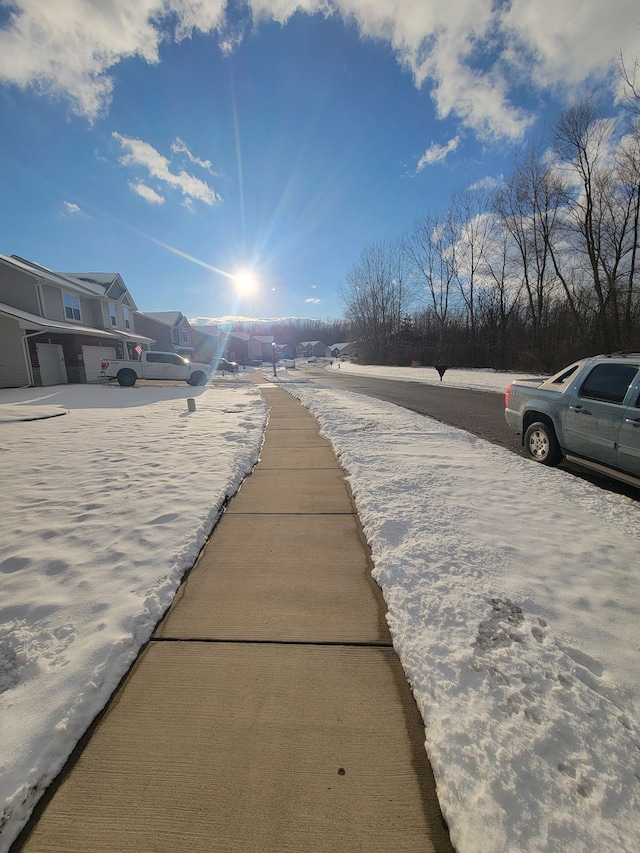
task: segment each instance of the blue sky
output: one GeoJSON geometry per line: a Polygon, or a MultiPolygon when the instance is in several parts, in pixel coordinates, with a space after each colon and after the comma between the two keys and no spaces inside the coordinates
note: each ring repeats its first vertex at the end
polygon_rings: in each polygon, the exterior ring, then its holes
{"type": "Polygon", "coordinates": [[[0,253],[20,255],[57,271],[120,272],[141,311],[180,310],[190,318],[253,317],[339,318],[342,312],[338,286],[364,247],[398,237],[419,217],[447,205],[452,190],[509,173],[513,150],[551,121],[564,103],[584,85],[613,90],[618,51],[631,60],[640,55],[640,11],[635,0],[615,0],[610,5],[583,0],[451,0],[251,0],[229,4],[224,0],[48,0],[0,0],[0,253]],[[254,271],[257,287],[252,294],[239,294],[233,275],[243,268],[254,271]]]}

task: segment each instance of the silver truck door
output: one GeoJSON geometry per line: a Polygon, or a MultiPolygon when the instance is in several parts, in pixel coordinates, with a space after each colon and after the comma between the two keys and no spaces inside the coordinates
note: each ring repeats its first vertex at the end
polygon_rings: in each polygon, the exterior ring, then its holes
{"type": "Polygon", "coordinates": [[[640,389],[637,384],[633,392],[632,403],[624,410],[618,441],[618,468],[640,477],[640,389]]]}
{"type": "Polygon", "coordinates": [[[595,365],[581,385],[568,401],[569,405],[565,417],[565,446],[566,450],[610,466],[618,466],[618,443],[620,430],[626,408],[624,402],[638,369],[637,365],[605,362],[595,365]]]}

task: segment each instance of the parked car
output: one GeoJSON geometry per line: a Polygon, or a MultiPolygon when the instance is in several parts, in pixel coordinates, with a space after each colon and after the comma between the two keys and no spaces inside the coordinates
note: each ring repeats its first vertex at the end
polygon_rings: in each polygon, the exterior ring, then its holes
{"type": "Polygon", "coordinates": [[[144,351],[139,360],[106,359],[101,362],[101,378],[116,379],[121,386],[128,387],[133,387],[138,379],[153,380],[182,380],[193,386],[204,385],[210,377],[211,369],[209,364],[193,363],[174,352],[144,351]]]}
{"type": "Polygon", "coordinates": [[[312,356],[307,359],[307,363],[315,363],[317,362],[317,358],[316,356],[312,356]]]}
{"type": "Polygon", "coordinates": [[[557,465],[563,458],[613,477],[640,488],[640,353],[595,356],[579,360],[548,379],[530,379],[518,380],[511,384],[505,393],[505,417],[508,425],[522,436],[523,445],[531,458],[545,465],[557,465]]]}
{"type": "Polygon", "coordinates": [[[228,360],[224,358],[211,359],[211,365],[214,371],[222,372],[237,373],[239,370],[239,366],[237,362],[228,360]]]}

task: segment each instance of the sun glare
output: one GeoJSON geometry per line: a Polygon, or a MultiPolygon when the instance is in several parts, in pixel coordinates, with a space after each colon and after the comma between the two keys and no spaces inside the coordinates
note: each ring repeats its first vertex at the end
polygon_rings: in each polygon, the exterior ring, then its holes
{"type": "Polygon", "coordinates": [[[242,271],[235,274],[234,278],[237,290],[241,294],[248,294],[254,291],[257,286],[256,279],[252,273],[246,271],[242,271]]]}

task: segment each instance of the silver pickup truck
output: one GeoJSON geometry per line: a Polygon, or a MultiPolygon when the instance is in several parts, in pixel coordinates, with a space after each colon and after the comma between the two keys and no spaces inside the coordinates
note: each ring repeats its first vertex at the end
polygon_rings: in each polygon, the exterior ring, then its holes
{"type": "Polygon", "coordinates": [[[522,436],[523,445],[531,458],[545,465],[556,465],[564,458],[640,488],[640,353],[595,356],[578,361],[549,378],[517,380],[510,385],[505,394],[505,416],[508,426],[522,436]]]}

